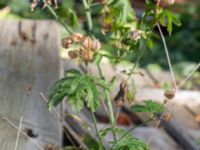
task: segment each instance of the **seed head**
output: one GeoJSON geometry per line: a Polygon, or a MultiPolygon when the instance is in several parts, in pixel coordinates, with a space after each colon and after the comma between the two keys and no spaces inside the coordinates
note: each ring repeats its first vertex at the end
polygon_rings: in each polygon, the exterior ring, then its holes
{"type": "Polygon", "coordinates": [[[100,44],[99,40],[93,40],[92,43],[92,49],[95,50],[99,50],[101,47],[101,42],[100,44]]]}
{"type": "Polygon", "coordinates": [[[83,39],[83,35],[79,33],[73,33],[73,35],[71,37],[72,41],[75,42],[79,42],[83,39]]]}
{"type": "Polygon", "coordinates": [[[168,99],[173,99],[175,96],[175,91],[173,90],[167,90],[166,92],[165,90],[164,96],[168,99]]]}
{"type": "Polygon", "coordinates": [[[92,49],[93,47],[93,42],[91,38],[89,37],[85,37],[82,42],[81,45],[84,47],[82,48],[88,49],[92,49]]]}
{"type": "Polygon", "coordinates": [[[78,52],[74,51],[75,50],[71,50],[67,52],[69,53],[68,54],[71,59],[76,59],[78,56],[78,52]]]}
{"type": "Polygon", "coordinates": [[[90,62],[93,58],[93,54],[94,52],[89,49],[87,49],[81,48],[80,51],[80,58],[84,60],[86,62],[90,62]]]}
{"type": "Polygon", "coordinates": [[[71,38],[64,38],[62,41],[62,47],[67,48],[69,48],[73,42],[71,38]]]}

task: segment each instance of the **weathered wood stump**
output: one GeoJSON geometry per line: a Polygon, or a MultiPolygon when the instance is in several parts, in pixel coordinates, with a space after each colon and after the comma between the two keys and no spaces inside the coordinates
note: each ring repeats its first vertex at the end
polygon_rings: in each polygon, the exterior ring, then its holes
{"type": "MultiPolygon", "coordinates": [[[[40,98],[40,92],[44,93],[45,96],[52,85],[60,76],[60,59],[58,50],[60,46],[60,38],[57,25],[52,21],[38,21],[24,20],[20,21],[2,20],[0,22],[0,100],[0,150],[14,150],[17,134],[17,130],[2,118],[6,117],[17,126],[19,126],[19,121],[22,115],[24,117],[22,126],[22,130],[39,145],[42,147],[46,144],[53,144],[60,145],[62,136],[61,128],[59,119],[48,111],[46,103],[40,98]]],[[[38,150],[39,148],[28,138],[21,134],[19,139],[18,150],[38,150]]]]}

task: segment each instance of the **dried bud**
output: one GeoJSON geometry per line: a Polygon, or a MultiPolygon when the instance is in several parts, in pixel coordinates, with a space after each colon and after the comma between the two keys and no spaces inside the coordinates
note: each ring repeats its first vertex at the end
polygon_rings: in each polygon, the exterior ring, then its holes
{"type": "Polygon", "coordinates": [[[164,7],[169,6],[174,4],[175,0],[154,0],[154,2],[155,2],[157,6],[164,7]]]}
{"type": "Polygon", "coordinates": [[[83,39],[83,35],[79,33],[73,33],[73,35],[71,37],[72,41],[75,42],[79,42],[83,39]]]}
{"type": "Polygon", "coordinates": [[[121,81],[120,88],[120,89],[118,93],[114,99],[116,106],[120,107],[124,105],[125,101],[128,100],[128,87],[126,83],[122,82],[121,81]]]}
{"type": "Polygon", "coordinates": [[[71,38],[64,38],[62,41],[62,47],[67,48],[69,48],[73,42],[71,38]]]}
{"type": "Polygon", "coordinates": [[[78,56],[78,52],[74,51],[75,50],[71,50],[67,52],[69,53],[68,54],[71,59],[76,59],[78,56]]]}
{"type": "Polygon", "coordinates": [[[93,58],[93,51],[89,50],[90,49],[85,49],[81,48],[80,51],[80,59],[81,57],[84,61],[88,62],[92,60],[93,58]]]}
{"type": "Polygon", "coordinates": [[[95,50],[99,50],[101,47],[101,42],[100,44],[99,40],[94,40],[92,43],[92,49],[95,50]]]}
{"type": "Polygon", "coordinates": [[[136,30],[129,32],[129,36],[132,40],[137,41],[141,38],[142,31],[140,30],[136,30]]]}
{"type": "Polygon", "coordinates": [[[93,45],[93,42],[91,38],[89,37],[85,37],[82,42],[82,44],[83,48],[88,49],[92,49],[93,45]]]}
{"type": "Polygon", "coordinates": [[[167,90],[166,92],[165,90],[164,96],[168,99],[173,99],[175,96],[175,91],[173,90],[167,90]]]}

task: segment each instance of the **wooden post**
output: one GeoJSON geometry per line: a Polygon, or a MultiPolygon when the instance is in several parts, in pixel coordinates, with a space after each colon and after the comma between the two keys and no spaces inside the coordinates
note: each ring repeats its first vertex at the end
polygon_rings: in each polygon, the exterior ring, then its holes
{"type": "Polygon", "coordinates": [[[46,103],[40,98],[40,92],[44,93],[44,95],[47,95],[49,89],[52,85],[60,76],[60,60],[58,51],[60,46],[60,37],[57,25],[52,21],[38,21],[24,20],[20,21],[6,20],[1,20],[0,23],[0,93],[0,150],[14,150],[15,143],[17,135],[17,130],[2,118],[6,117],[17,126],[19,126],[19,121],[22,115],[24,118],[22,126],[22,130],[33,140],[31,140],[21,134],[19,139],[18,150],[39,150],[35,143],[36,143],[42,147],[46,144],[53,144],[60,145],[61,143],[62,133],[59,119],[53,114],[48,111],[46,103]]]}

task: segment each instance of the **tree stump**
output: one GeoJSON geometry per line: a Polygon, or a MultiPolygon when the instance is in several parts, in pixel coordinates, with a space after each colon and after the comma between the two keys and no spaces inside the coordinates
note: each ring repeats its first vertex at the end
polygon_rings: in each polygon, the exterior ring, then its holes
{"type": "Polygon", "coordinates": [[[60,60],[59,55],[60,37],[57,25],[52,21],[40,21],[24,20],[20,21],[10,20],[1,20],[0,23],[0,97],[0,150],[14,150],[18,130],[2,118],[6,117],[18,127],[20,118],[23,114],[22,132],[23,131],[30,137],[28,138],[20,133],[18,146],[18,150],[37,150],[41,149],[34,143],[36,143],[42,147],[47,144],[51,144],[60,145],[62,136],[61,125],[58,117],[48,111],[46,103],[40,98],[40,92],[44,93],[46,96],[49,89],[60,76],[60,60]]]}

